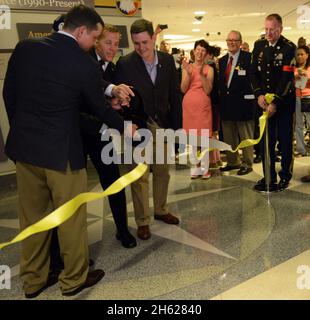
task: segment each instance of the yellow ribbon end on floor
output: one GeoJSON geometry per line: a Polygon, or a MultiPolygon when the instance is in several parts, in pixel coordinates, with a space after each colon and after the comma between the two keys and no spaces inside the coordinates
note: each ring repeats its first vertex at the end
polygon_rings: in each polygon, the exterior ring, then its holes
{"type": "Polygon", "coordinates": [[[15,238],[8,242],[2,243],[0,245],[0,250],[7,246],[21,241],[27,238],[32,235],[52,229],[59,226],[75,214],[75,213],[80,206],[85,203],[103,198],[113,194],[117,193],[130,184],[138,179],[143,176],[147,169],[147,165],[141,163],[134,169],[117,180],[104,191],[99,193],[82,193],[78,195],[74,198],[61,206],[45,217],[34,224],[28,227],[19,233],[15,238]]]}

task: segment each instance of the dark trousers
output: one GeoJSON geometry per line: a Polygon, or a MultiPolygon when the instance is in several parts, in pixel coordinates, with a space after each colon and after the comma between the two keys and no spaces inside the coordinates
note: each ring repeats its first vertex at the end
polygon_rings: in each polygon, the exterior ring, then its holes
{"type": "MultiPolygon", "coordinates": [[[[279,109],[271,118],[268,119],[269,147],[270,161],[270,172],[271,182],[277,182],[277,174],[275,168],[275,161],[276,155],[275,148],[278,140],[281,145],[281,151],[282,155],[281,162],[281,169],[279,172],[280,179],[284,179],[289,180],[292,178],[293,164],[293,119],[294,114],[289,110],[283,110],[279,109]]],[[[264,174],[265,172],[265,160],[264,156],[265,152],[265,141],[263,136],[261,143],[261,150],[263,162],[264,174]]]]}
{"type": "MultiPolygon", "coordinates": [[[[119,169],[117,164],[113,163],[109,164],[103,164],[101,157],[101,152],[104,146],[105,146],[110,142],[101,141],[101,134],[96,135],[86,134],[83,133],[83,139],[85,152],[89,155],[92,162],[98,174],[100,183],[104,190],[108,187],[120,177],[119,169]]],[[[128,232],[127,219],[126,197],[125,192],[125,188],[116,194],[109,196],[108,198],[110,206],[117,230],[120,234],[128,232]]]]}

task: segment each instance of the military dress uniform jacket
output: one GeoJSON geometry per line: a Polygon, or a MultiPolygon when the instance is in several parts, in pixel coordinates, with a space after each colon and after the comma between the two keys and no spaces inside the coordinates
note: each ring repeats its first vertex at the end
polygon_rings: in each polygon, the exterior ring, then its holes
{"type": "Polygon", "coordinates": [[[251,79],[254,89],[254,93],[257,98],[261,95],[265,95],[267,93],[273,93],[277,96],[274,101],[277,107],[277,111],[279,112],[284,108],[294,113],[295,99],[295,90],[293,81],[294,79],[294,68],[296,45],[281,35],[275,46],[269,46],[269,42],[265,39],[256,41],[254,47],[252,55],[252,74],[251,79]]]}

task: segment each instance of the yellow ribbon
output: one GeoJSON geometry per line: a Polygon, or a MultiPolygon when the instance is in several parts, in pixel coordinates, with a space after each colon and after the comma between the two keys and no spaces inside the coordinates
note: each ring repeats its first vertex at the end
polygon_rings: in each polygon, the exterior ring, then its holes
{"type": "MultiPolygon", "coordinates": [[[[0,244],[0,250],[7,246],[21,241],[34,234],[52,229],[63,223],[71,217],[82,204],[92,201],[97,200],[116,193],[140,178],[147,170],[147,165],[143,164],[139,164],[137,167],[125,175],[121,177],[104,191],[100,193],[84,193],[77,195],[77,196],[61,206],[45,217],[22,231],[14,238],[11,241],[0,244]]],[[[261,139],[265,130],[268,113],[264,112],[262,116],[259,118],[260,134],[258,139],[248,139],[241,141],[235,150],[231,150],[231,152],[237,152],[239,149],[251,146],[257,144],[261,139]]],[[[277,95],[269,93],[265,95],[266,102],[269,104],[273,101],[276,96],[277,95]]],[[[210,150],[205,150],[199,155],[198,160],[201,160],[210,150]]]]}
{"type": "Polygon", "coordinates": [[[34,224],[28,227],[18,234],[15,238],[8,242],[2,243],[0,245],[0,250],[7,246],[21,241],[25,239],[34,234],[49,230],[54,228],[58,226],[63,223],[71,217],[81,205],[87,202],[97,200],[113,194],[117,193],[127,186],[133,182],[137,180],[145,173],[147,169],[147,165],[141,163],[134,169],[125,175],[121,177],[117,180],[104,191],[99,193],[81,193],[71,200],[64,204],[48,215],[34,224]]]}
{"type": "Polygon", "coordinates": [[[267,104],[271,104],[277,96],[277,95],[271,93],[267,93],[266,95],[265,93],[265,99],[267,103],[267,104]]]}
{"type": "Polygon", "coordinates": [[[259,143],[264,133],[266,125],[266,122],[268,118],[268,112],[264,111],[262,116],[259,119],[259,127],[260,131],[259,138],[255,139],[246,139],[240,142],[236,149],[232,150],[230,151],[234,153],[236,152],[240,149],[248,147],[259,143]]]}
{"type": "MultiPolygon", "coordinates": [[[[256,144],[258,144],[262,138],[263,135],[265,130],[266,124],[268,117],[268,112],[264,111],[262,116],[259,119],[259,123],[260,133],[258,138],[256,139],[247,139],[240,142],[236,149],[232,150],[227,150],[233,153],[237,152],[240,149],[255,145],[256,144]]],[[[213,148],[211,149],[204,150],[201,152],[197,152],[198,156],[197,157],[198,161],[201,161],[203,159],[207,152],[213,151],[214,150],[213,148]]],[[[272,102],[267,102],[268,104],[272,102]]],[[[224,151],[225,151],[225,149],[221,150],[224,151]]],[[[267,98],[270,99],[270,97],[267,98]]],[[[189,153],[190,152],[186,153],[189,154],[189,153]]],[[[274,94],[269,94],[272,95],[274,94]]]]}

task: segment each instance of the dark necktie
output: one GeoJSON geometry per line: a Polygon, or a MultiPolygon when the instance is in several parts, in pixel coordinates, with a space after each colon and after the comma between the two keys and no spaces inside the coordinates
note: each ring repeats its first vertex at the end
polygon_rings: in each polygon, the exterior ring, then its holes
{"type": "Polygon", "coordinates": [[[225,73],[225,82],[227,86],[228,84],[230,75],[233,61],[233,58],[232,55],[229,59],[229,61],[226,68],[225,73]]]}

